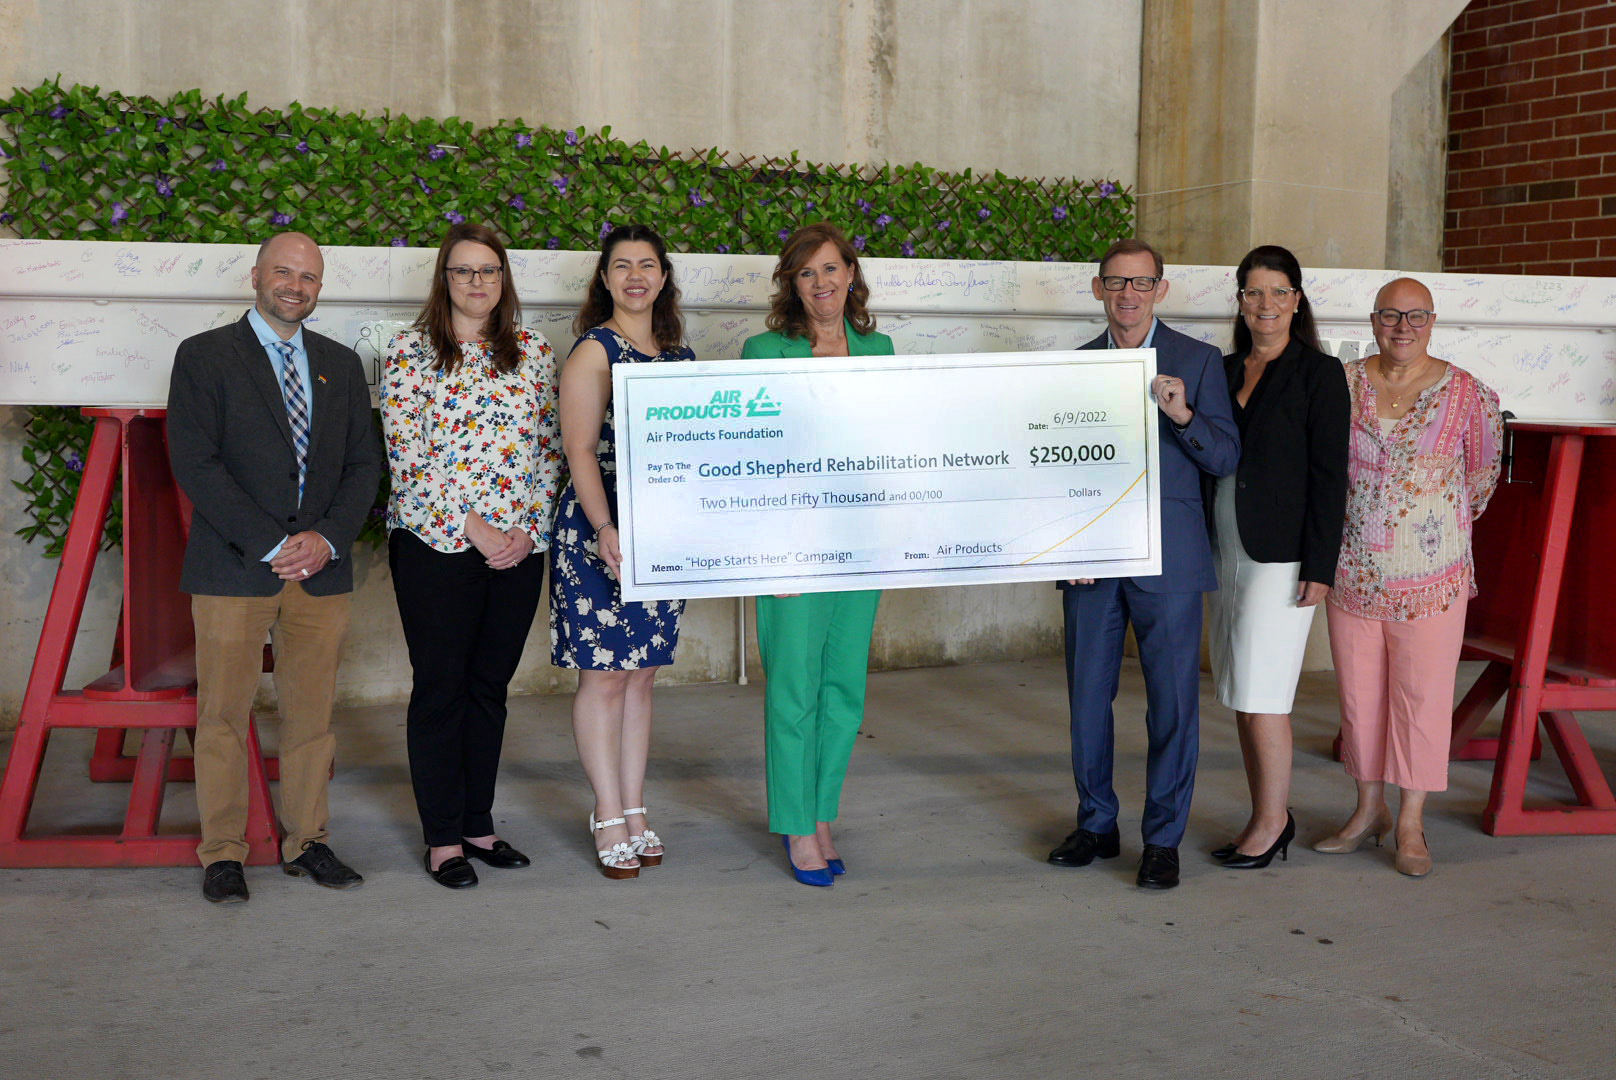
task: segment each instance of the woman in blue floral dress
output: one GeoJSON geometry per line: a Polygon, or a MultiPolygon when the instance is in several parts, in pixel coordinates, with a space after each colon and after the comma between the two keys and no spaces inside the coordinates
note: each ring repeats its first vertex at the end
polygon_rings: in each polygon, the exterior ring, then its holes
{"type": "Polygon", "coordinates": [[[555,526],[550,615],[553,664],[580,671],[572,721],[580,758],[596,797],[589,825],[603,874],[611,878],[636,877],[640,867],[661,863],[664,844],[646,824],[643,790],[650,738],[652,687],[657,667],[672,663],[683,601],[623,602],[618,583],[621,555],[616,524],[615,445],[611,401],[612,364],[695,359],[684,342],[678,292],[664,240],[646,225],[615,228],[605,239],[588,294],[573,327],[581,335],[564,365],[559,391],[563,450],[572,479],[560,497],[555,526]]]}

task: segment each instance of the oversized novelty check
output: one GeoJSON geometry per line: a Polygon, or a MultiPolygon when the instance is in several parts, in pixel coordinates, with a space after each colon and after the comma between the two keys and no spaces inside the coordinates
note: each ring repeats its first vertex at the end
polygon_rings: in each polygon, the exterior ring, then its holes
{"type": "Polygon", "coordinates": [[[1159,574],[1161,559],[1157,414],[1149,389],[1155,370],[1155,350],[1102,351],[627,364],[613,365],[623,596],[645,600],[1159,574]]]}

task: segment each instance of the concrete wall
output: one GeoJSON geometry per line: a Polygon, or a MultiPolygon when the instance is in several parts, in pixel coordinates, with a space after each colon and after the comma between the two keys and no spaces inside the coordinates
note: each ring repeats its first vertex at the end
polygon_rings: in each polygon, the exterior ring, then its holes
{"type": "MultiPolygon", "coordinates": [[[[807,160],[912,162],[1038,176],[1083,175],[1135,183],[1141,0],[810,0],[790,6],[766,0],[509,0],[480,4],[432,0],[296,0],[278,5],[204,0],[0,0],[0,85],[34,86],[49,76],[129,93],[249,93],[251,102],[462,117],[482,123],[511,116],[558,126],[611,124],[614,134],[677,148],[714,146],[758,155],[798,152],[807,160]]],[[[882,668],[1029,656],[1059,647],[1058,604],[1047,585],[891,593],[877,629],[873,663],[882,668]]],[[[26,474],[19,452],[25,409],[0,409],[0,726],[15,721],[56,566],[11,534],[25,519],[12,481],[26,474]]],[[[402,700],[410,675],[384,559],[360,553],[354,622],[339,692],[345,704],[402,700]]],[[[734,601],[691,604],[673,680],[728,680],[738,673],[734,601]]],[[[121,587],[117,552],[102,557],[68,683],[74,686],[103,673],[121,587]]],[[[519,693],[567,690],[571,678],[548,665],[548,634],[541,620],[512,689],[519,693]]]]}
{"type": "MultiPolygon", "coordinates": [[[[1440,159],[1393,148],[1393,138],[1417,142],[1445,115],[1440,79],[1431,80],[1429,66],[1409,82],[1464,5],[1463,0],[1353,0],[1146,0],[1141,67],[1140,228],[1174,262],[1233,264],[1257,243],[1282,243],[1295,251],[1304,267],[1379,267],[1387,265],[1387,229],[1393,210],[1394,163],[1403,170],[1402,186],[1411,165],[1420,161],[1418,185],[1440,184],[1440,159]],[[1394,96],[1400,107],[1425,113],[1426,123],[1393,122],[1394,96]]],[[[1436,266],[1434,250],[1408,253],[1419,266],[1436,266]]]]}

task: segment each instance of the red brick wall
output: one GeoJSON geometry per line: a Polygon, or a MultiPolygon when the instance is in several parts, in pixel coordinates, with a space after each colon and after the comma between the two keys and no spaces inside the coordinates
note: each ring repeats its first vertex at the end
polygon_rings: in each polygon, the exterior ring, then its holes
{"type": "Polygon", "coordinates": [[[1616,0],[1473,0],[1453,26],[1444,263],[1448,271],[1616,276],[1616,0]]]}

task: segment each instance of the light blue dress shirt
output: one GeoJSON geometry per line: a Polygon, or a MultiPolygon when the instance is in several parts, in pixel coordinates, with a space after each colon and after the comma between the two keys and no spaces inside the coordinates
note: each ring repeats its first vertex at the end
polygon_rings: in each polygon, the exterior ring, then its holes
{"type": "MultiPolygon", "coordinates": [[[[277,386],[281,387],[284,401],[284,355],[278,346],[283,340],[276,331],[272,329],[255,306],[248,311],[248,321],[270,361],[277,386]]],[[[313,396],[309,360],[304,343],[302,326],[300,325],[292,337],[284,340],[293,348],[293,359],[304,388],[306,404],[312,430],[313,414],[313,396]]],[[[284,544],[284,539],[259,561],[270,562],[275,558],[284,544]]],[[[334,547],[327,541],[335,561],[336,555],[334,547]]]]}

